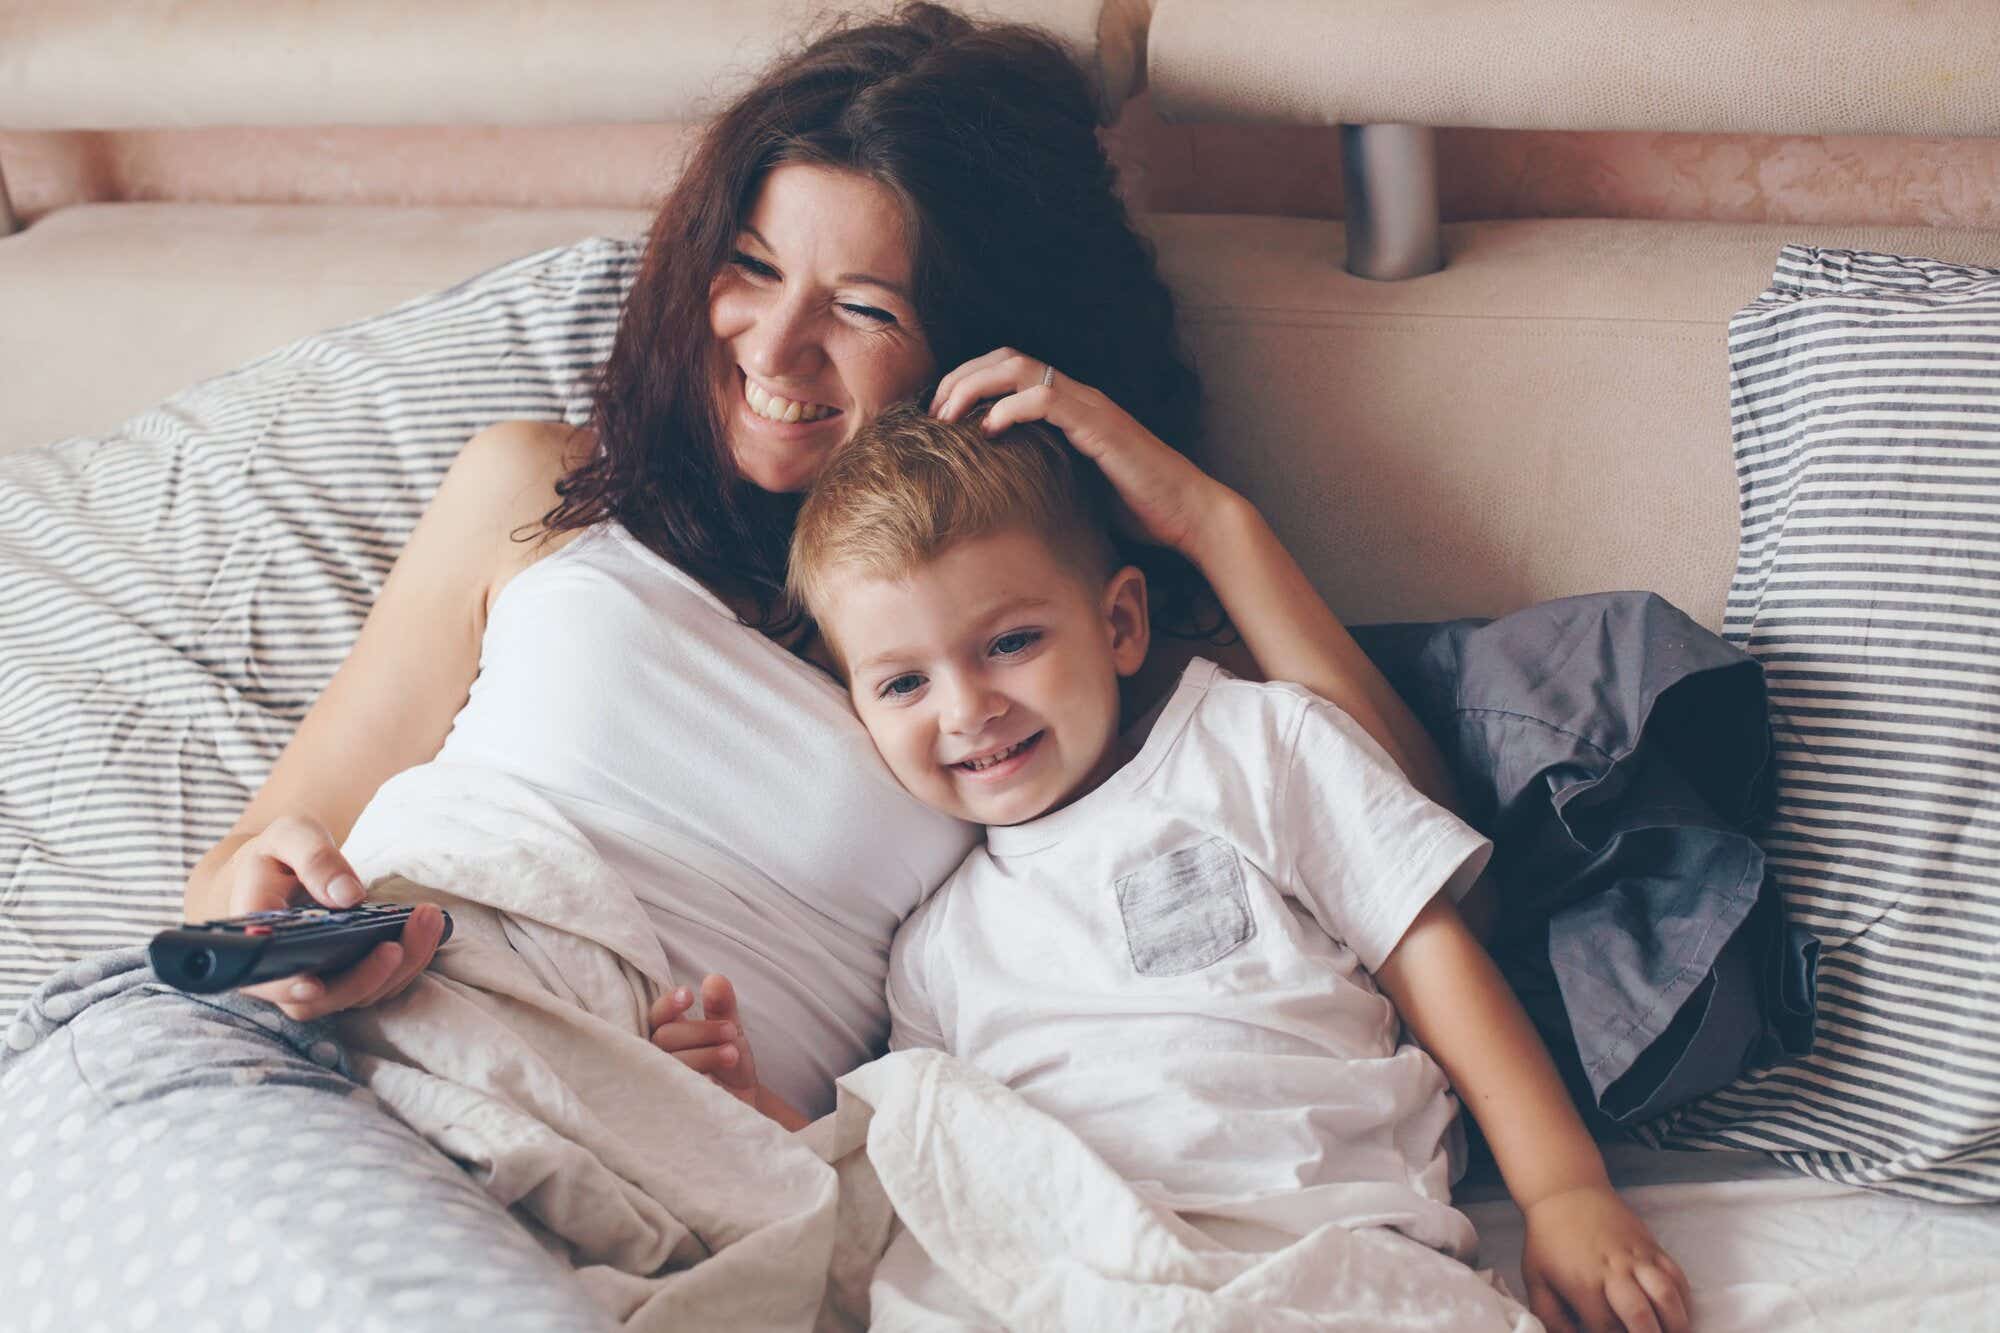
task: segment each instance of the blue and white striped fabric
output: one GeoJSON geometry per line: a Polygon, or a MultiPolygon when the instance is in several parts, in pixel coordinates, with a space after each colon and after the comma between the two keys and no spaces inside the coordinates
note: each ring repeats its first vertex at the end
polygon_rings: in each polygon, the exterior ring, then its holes
{"type": "Polygon", "coordinates": [[[0,1023],[53,967],[80,954],[137,941],[177,918],[187,870],[229,827],[351,645],[390,566],[457,449],[478,429],[502,418],[585,419],[590,377],[606,353],[637,257],[636,243],[598,239],[525,258],[384,315],[308,338],[182,393],[104,437],[75,439],[0,460],[0,1023]]]}
{"type": "Polygon", "coordinates": [[[1782,251],[1773,286],[1730,323],[1734,436],[1744,526],[1724,631],[1766,667],[1779,764],[1777,813],[1764,842],[1791,917],[1821,937],[1817,1047],[1808,1058],[1755,1074],[1655,1125],[1652,1135],[1671,1145],[1759,1147],[1819,1176],[1942,1200],[2000,1199],[2000,654],[2000,271],[1882,255],[1791,246],[1782,251]]]}

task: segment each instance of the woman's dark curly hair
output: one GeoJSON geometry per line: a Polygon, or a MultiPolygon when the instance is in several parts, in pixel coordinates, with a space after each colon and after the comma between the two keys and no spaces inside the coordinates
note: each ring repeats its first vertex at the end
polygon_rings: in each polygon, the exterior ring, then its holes
{"type": "Polygon", "coordinates": [[[1092,93],[1083,74],[1051,36],[1033,27],[975,22],[932,4],[909,4],[888,20],[842,26],[777,64],[711,122],[653,225],[593,400],[598,452],[562,480],[542,530],[563,532],[614,517],[649,547],[707,584],[745,594],[761,608],[758,629],[782,636],[800,624],[781,594],[797,496],[771,495],[736,476],[713,388],[709,295],[763,181],[778,164],[808,163],[856,172],[886,187],[899,201],[911,226],[915,309],[940,373],[1000,345],[1015,347],[1102,391],[1165,441],[1186,451],[1196,442],[1199,383],[1178,349],[1173,304],[1115,189],[1115,174],[1097,138],[1092,93]]]}

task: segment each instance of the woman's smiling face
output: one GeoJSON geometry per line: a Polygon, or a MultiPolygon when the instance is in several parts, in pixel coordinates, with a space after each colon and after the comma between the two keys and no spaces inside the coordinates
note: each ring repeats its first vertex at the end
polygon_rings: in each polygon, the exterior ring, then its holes
{"type": "Polygon", "coordinates": [[[883,408],[912,394],[935,373],[933,356],[916,318],[906,217],[893,193],[856,173],[795,162],[770,171],[739,230],[733,256],[711,285],[709,315],[715,343],[718,403],[731,456],[742,478],[770,492],[805,490],[832,452],[883,408]]]}

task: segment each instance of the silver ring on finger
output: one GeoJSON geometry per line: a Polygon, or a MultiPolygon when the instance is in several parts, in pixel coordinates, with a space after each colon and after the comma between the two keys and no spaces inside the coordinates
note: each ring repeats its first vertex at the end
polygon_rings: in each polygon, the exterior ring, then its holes
{"type": "Polygon", "coordinates": [[[1052,385],[1055,374],[1053,364],[1045,363],[1045,367],[1040,380],[1040,386],[1046,388],[1052,385]]]}

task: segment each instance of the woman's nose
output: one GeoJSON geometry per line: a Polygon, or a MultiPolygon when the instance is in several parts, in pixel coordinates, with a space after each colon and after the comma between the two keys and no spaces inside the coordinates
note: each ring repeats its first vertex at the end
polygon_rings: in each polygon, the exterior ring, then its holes
{"type": "Polygon", "coordinates": [[[774,379],[796,375],[808,369],[816,344],[809,312],[802,299],[786,295],[762,309],[747,336],[738,340],[747,353],[744,358],[749,368],[759,376],[774,379]]]}

